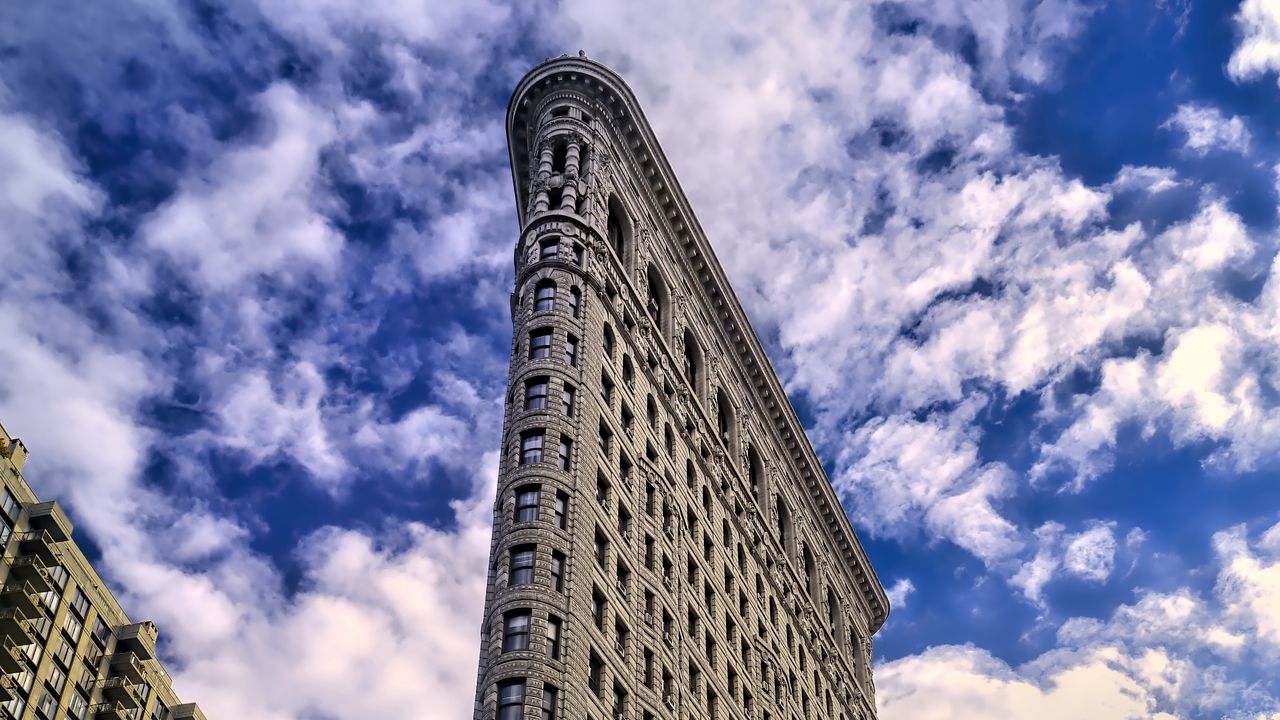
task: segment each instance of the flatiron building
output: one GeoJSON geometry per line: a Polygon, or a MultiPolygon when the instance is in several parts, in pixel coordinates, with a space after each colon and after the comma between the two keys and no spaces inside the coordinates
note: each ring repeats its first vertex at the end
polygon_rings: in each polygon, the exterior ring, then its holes
{"type": "Polygon", "coordinates": [[[536,66],[520,83],[511,98],[506,125],[521,230],[514,252],[513,340],[475,709],[476,720],[794,720],[865,720],[875,717],[871,638],[889,613],[888,600],[787,397],[632,92],[614,72],[584,57],[561,57],[536,66]]]}

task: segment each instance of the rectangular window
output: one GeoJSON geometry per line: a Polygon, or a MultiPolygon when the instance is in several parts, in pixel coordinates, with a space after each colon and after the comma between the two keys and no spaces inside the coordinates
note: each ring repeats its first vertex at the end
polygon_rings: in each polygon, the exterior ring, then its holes
{"type": "Polygon", "coordinates": [[[594,554],[597,565],[603,568],[607,563],[607,554],[608,542],[602,532],[597,527],[594,537],[594,544],[593,546],[594,554]]]}
{"type": "Polygon", "coordinates": [[[78,642],[83,632],[83,625],[80,620],[75,617],[73,613],[67,613],[64,620],[63,631],[73,642],[78,642]]]}
{"type": "Polygon", "coordinates": [[[21,505],[16,499],[8,488],[5,488],[3,498],[0,502],[0,512],[9,520],[11,524],[16,524],[18,518],[21,510],[21,505]]]}
{"type": "Polygon", "coordinates": [[[572,444],[570,440],[562,438],[559,444],[559,451],[558,466],[560,470],[567,471],[570,469],[570,461],[572,449],[572,444]]]}
{"type": "Polygon", "coordinates": [[[535,312],[550,311],[554,309],[556,293],[556,287],[553,282],[545,281],[537,286],[535,292],[535,304],[534,308],[535,312]]]}
{"type": "Polygon", "coordinates": [[[591,614],[593,623],[598,629],[603,630],[606,610],[606,599],[597,587],[593,591],[591,599],[591,614]]]}
{"type": "Polygon", "coordinates": [[[537,377],[526,382],[525,391],[525,410],[531,410],[542,409],[546,407],[549,383],[548,377],[537,377]]]}
{"type": "Polygon", "coordinates": [[[531,619],[531,614],[529,610],[509,612],[504,619],[503,652],[527,650],[529,646],[529,635],[531,619]]]}
{"type": "Polygon", "coordinates": [[[555,500],[554,510],[555,522],[556,527],[560,529],[567,529],[567,513],[568,495],[563,492],[557,492],[555,500]]]}
{"type": "Polygon", "coordinates": [[[539,486],[525,486],[517,490],[516,497],[516,522],[530,522],[538,520],[540,490],[539,486]]]}
{"type": "Polygon", "coordinates": [[[533,583],[535,556],[535,546],[524,545],[513,548],[510,555],[510,585],[521,585],[533,583]]]}
{"type": "Polygon", "coordinates": [[[613,392],[615,387],[613,381],[603,371],[601,374],[601,381],[602,395],[605,405],[612,407],[613,392]]]}
{"type": "Polygon", "coordinates": [[[539,260],[552,260],[557,257],[559,246],[559,242],[558,238],[550,238],[540,242],[539,247],[539,260]]]}
{"type": "Polygon", "coordinates": [[[524,465],[541,462],[544,438],[544,431],[538,430],[525,433],[522,437],[521,444],[521,453],[520,464],[524,465]]]}
{"type": "Polygon", "coordinates": [[[68,703],[67,710],[69,716],[78,720],[84,720],[87,714],[88,707],[88,703],[86,699],[78,693],[73,693],[68,703]]]}
{"type": "Polygon", "coordinates": [[[551,351],[553,332],[551,329],[536,330],[530,334],[529,359],[545,359],[551,357],[551,351]]]}
{"type": "Polygon", "coordinates": [[[553,552],[551,560],[550,572],[551,578],[551,586],[552,590],[559,592],[563,590],[563,577],[565,556],[558,552],[553,552]]]}
{"type": "Polygon", "coordinates": [[[524,680],[517,680],[507,681],[499,685],[498,698],[498,708],[496,720],[522,720],[524,716],[524,708],[525,686],[524,680]]]}
{"type": "Polygon", "coordinates": [[[43,717],[52,718],[57,705],[57,699],[48,689],[44,689],[36,705],[37,710],[43,717]]]}
{"type": "Polygon", "coordinates": [[[554,686],[544,685],[543,695],[541,720],[554,720],[556,708],[558,692],[554,686]]]}
{"type": "Polygon", "coordinates": [[[598,432],[598,443],[602,452],[607,456],[611,454],[613,434],[611,430],[602,422],[599,427],[598,432]]]}
{"type": "Polygon", "coordinates": [[[549,657],[553,659],[560,659],[560,644],[561,628],[562,622],[560,618],[551,615],[548,620],[547,631],[547,652],[549,657]]]}
{"type": "Polygon", "coordinates": [[[601,690],[601,686],[603,667],[603,662],[599,656],[592,650],[589,655],[589,664],[588,687],[591,692],[599,696],[601,690]]]}
{"type": "Polygon", "coordinates": [[[56,695],[60,696],[66,686],[67,678],[65,672],[54,663],[49,668],[45,681],[56,695]]]}
{"type": "Polygon", "coordinates": [[[72,597],[71,608],[80,620],[86,619],[90,608],[90,603],[82,588],[77,587],[72,597]]]}
{"type": "Polygon", "coordinates": [[[580,266],[584,265],[585,253],[585,249],[583,245],[579,243],[574,243],[572,251],[573,253],[573,262],[580,266]]]}
{"type": "Polygon", "coordinates": [[[571,287],[569,294],[569,300],[568,305],[571,317],[578,318],[580,313],[581,297],[581,291],[576,287],[571,287]]]}
{"type": "Polygon", "coordinates": [[[575,388],[571,385],[565,384],[561,397],[562,401],[562,412],[567,417],[572,417],[574,413],[575,388]]]}
{"type": "Polygon", "coordinates": [[[565,351],[565,360],[566,364],[572,367],[576,367],[577,363],[577,346],[578,340],[574,335],[569,335],[566,340],[565,351]]]}

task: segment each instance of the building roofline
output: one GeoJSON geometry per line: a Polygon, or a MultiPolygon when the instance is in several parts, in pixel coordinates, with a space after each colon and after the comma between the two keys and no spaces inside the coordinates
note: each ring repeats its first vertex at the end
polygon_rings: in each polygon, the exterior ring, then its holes
{"type": "Polygon", "coordinates": [[[528,164],[516,155],[527,148],[528,137],[517,143],[517,120],[526,108],[529,93],[544,83],[566,81],[589,93],[613,114],[612,120],[631,149],[637,163],[647,170],[647,182],[664,207],[669,228],[681,243],[693,243],[705,259],[711,282],[702,282],[709,298],[722,297],[714,309],[733,348],[739,365],[769,410],[768,417],[792,459],[810,495],[823,513],[823,519],[840,549],[872,614],[869,631],[873,634],[886,621],[890,608],[888,597],[832,486],[821,463],[759,339],[733,289],[632,90],[618,74],[601,63],[582,56],[566,56],[546,60],[529,71],[513,91],[507,110],[506,124],[514,190],[522,223],[529,185],[528,164]]]}

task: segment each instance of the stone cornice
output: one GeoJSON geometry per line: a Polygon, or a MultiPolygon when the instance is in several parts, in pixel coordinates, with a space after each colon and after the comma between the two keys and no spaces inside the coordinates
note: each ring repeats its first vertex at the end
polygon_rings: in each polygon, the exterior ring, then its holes
{"type": "Polygon", "coordinates": [[[548,94],[570,88],[584,95],[610,116],[603,119],[613,128],[620,147],[626,149],[654,199],[699,283],[711,309],[719,320],[721,333],[733,349],[738,371],[749,382],[781,448],[785,449],[833,541],[843,554],[847,568],[860,591],[871,616],[868,631],[873,634],[886,620],[890,607],[886,593],[850,523],[801,424],[759,340],[735,294],[632,91],[618,75],[600,63],[585,58],[567,56],[546,61],[529,72],[513,92],[507,115],[507,132],[517,204],[521,211],[528,206],[529,172],[529,112],[538,110],[548,94]]]}

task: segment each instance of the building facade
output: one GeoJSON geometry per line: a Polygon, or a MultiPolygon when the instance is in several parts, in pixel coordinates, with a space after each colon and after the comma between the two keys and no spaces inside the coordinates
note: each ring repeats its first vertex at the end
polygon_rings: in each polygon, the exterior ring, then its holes
{"type": "Polygon", "coordinates": [[[3,478],[3,493],[0,497],[0,589],[0,720],[205,720],[196,703],[181,703],[172,689],[170,678],[156,657],[157,628],[152,622],[132,622],[71,538],[73,526],[56,501],[40,502],[21,473],[28,453],[24,444],[0,426],[0,474],[3,478]]]}
{"type": "Polygon", "coordinates": [[[631,91],[614,72],[584,57],[561,57],[538,66],[521,81],[509,105],[507,131],[522,232],[515,250],[514,334],[475,710],[476,720],[677,720],[866,720],[875,716],[871,637],[887,618],[889,602],[767,358],[631,91]]]}

